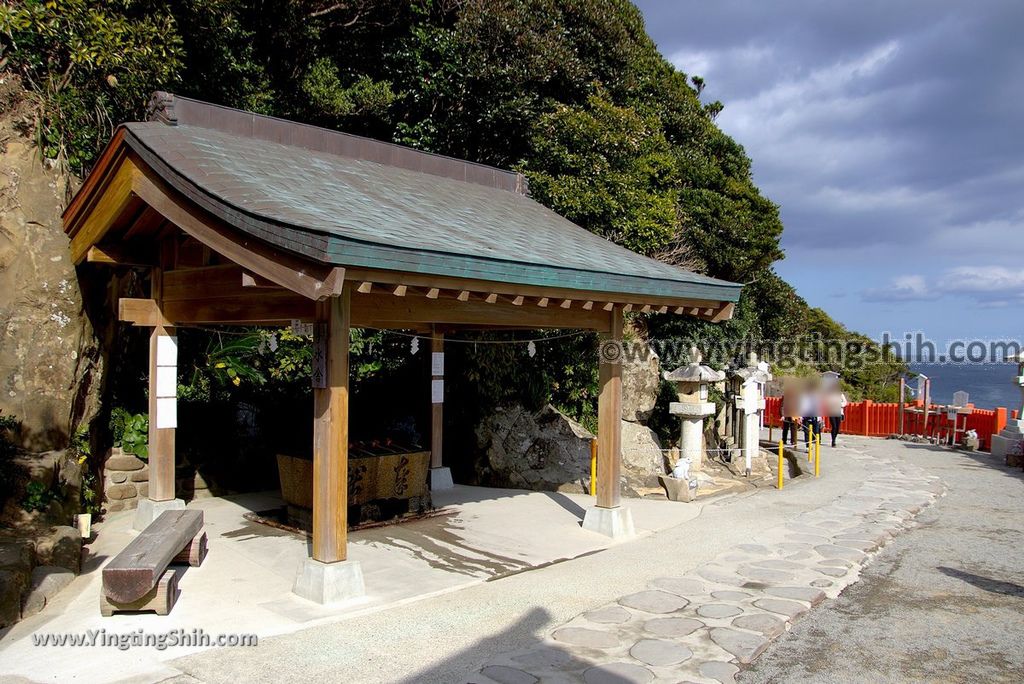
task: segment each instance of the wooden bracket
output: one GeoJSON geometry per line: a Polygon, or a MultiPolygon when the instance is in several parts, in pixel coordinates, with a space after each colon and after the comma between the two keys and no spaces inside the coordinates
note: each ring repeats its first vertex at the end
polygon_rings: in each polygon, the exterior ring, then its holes
{"type": "Polygon", "coordinates": [[[156,301],[152,299],[134,298],[120,298],[118,302],[118,317],[120,321],[129,322],[136,326],[147,327],[154,327],[171,324],[164,317],[162,312],[156,301]]]}

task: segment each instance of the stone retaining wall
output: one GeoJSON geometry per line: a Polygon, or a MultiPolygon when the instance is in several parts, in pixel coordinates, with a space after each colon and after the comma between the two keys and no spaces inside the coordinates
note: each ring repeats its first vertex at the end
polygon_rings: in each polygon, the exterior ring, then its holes
{"type": "MultiPolygon", "coordinates": [[[[139,499],[148,497],[149,481],[149,470],[148,463],[133,455],[124,453],[121,448],[113,448],[104,465],[104,505],[107,513],[136,509],[139,499]]],[[[188,500],[211,496],[208,485],[202,476],[186,464],[181,464],[176,474],[176,492],[178,497],[188,500]]]]}
{"type": "Polygon", "coordinates": [[[148,496],[149,467],[147,463],[132,454],[125,454],[121,448],[113,448],[110,455],[105,462],[103,472],[103,487],[105,508],[107,512],[136,509],[139,499],[148,496]]]}

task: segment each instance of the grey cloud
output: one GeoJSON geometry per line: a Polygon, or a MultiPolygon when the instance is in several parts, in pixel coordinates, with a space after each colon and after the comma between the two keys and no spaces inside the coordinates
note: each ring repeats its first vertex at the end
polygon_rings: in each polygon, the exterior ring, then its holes
{"type": "MultiPolygon", "coordinates": [[[[1024,115],[1024,3],[1014,0],[973,3],[933,0],[841,2],[735,0],[722,2],[639,2],[651,33],[665,55],[682,69],[696,72],[707,79],[706,99],[721,99],[726,106],[719,120],[724,129],[745,145],[754,162],[755,179],[770,198],[780,204],[786,227],[784,246],[804,251],[820,243],[851,250],[866,244],[914,247],[916,258],[934,260],[933,270],[952,272],[963,258],[977,258],[1004,267],[1013,265],[1022,250],[992,250],[993,245],[1010,245],[1024,226],[1024,135],[1019,134],[1024,115]]],[[[904,302],[917,295],[900,291],[904,302]]]]}

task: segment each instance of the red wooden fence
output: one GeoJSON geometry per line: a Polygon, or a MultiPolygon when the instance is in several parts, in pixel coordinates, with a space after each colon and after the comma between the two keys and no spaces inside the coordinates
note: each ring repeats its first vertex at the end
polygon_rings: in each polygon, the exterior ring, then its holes
{"type": "MultiPolygon", "coordinates": [[[[845,416],[841,429],[842,433],[867,436],[888,436],[899,432],[899,403],[877,403],[869,400],[847,404],[845,416]]],[[[989,449],[992,435],[997,433],[1006,426],[1008,412],[1004,407],[991,410],[974,408],[972,413],[966,416],[966,429],[976,429],[982,449],[989,449]]],[[[934,404],[928,418],[928,434],[935,436],[947,435],[954,427],[945,412],[937,413],[938,409],[934,404]]],[[[766,402],[765,425],[781,427],[781,397],[767,397],[766,402]]],[[[904,432],[910,434],[921,434],[923,414],[904,411],[904,432]]],[[[964,430],[965,418],[958,418],[958,428],[964,430]]],[[[906,407],[915,407],[914,403],[907,403],[906,407]]],[[[1013,410],[1012,414],[1015,418],[1017,412],[1013,410]]]]}

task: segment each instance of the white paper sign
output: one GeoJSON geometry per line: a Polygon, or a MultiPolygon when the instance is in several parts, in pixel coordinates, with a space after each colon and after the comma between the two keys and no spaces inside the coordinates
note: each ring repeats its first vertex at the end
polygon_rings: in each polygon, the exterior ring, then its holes
{"type": "Polygon", "coordinates": [[[758,387],[756,382],[749,381],[742,386],[742,407],[745,413],[754,413],[758,411],[760,395],[758,391],[758,387]]]}
{"type": "Polygon", "coordinates": [[[432,403],[443,403],[444,389],[444,379],[433,379],[431,385],[431,399],[432,403]]]}
{"type": "Polygon", "coordinates": [[[172,397],[156,398],[156,428],[161,429],[172,429],[177,427],[176,399],[172,397]]]}
{"type": "Polygon", "coordinates": [[[947,413],[947,419],[952,422],[956,420],[957,416],[957,411],[955,410],[949,410],[947,413]]]}
{"type": "Polygon", "coordinates": [[[177,366],[158,366],[156,370],[156,398],[169,397],[173,398],[176,397],[177,383],[177,366]]]}
{"type": "Polygon", "coordinates": [[[433,376],[444,376],[444,352],[432,352],[432,359],[431,372],[433,376]]]}
{"type": "Polygon", "coordinates": [[[309,337],[313,335],[313,323],[309,322],[303,322],[298,319],[291,319],[291,330],[294,335],[305,337],[309,337]]]}
{"type": "Polygon", "coordinates": [[[157,336],[156,361],[156,366],[177,366],[177,338],[174,336],[157,336]]]}

